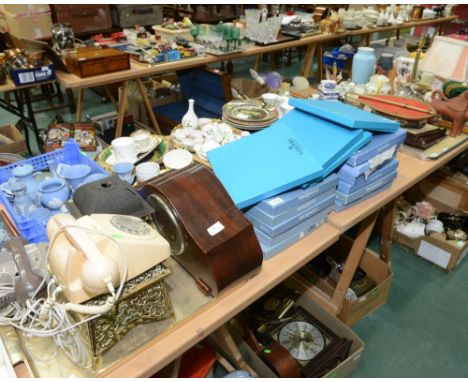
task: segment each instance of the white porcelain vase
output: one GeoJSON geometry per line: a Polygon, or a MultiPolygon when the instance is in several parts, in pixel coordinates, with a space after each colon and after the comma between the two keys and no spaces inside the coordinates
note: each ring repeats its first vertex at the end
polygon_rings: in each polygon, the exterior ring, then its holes
{"type": "Polygon", "coordinates": [[[197,128],[199,123],[198,118],[194,111],[194,101],[193,99],[189,99],[189,107],[187,113],[183,116],[182,121],[181,121],[184,128],[189,129],[195,129],[197,128]]]}

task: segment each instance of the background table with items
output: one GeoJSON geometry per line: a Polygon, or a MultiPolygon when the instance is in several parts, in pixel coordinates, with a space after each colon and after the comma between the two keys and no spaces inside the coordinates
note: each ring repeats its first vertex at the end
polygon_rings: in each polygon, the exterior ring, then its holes
{"type": "Polygon", "coordinates": [[[127,70],[85,78],[80,78],[73,74],[57,71],[57,79],[64,88],[78,91],[76,120],[80,122],[83,109],[83,95],[85,89],[122,82],[122,90],[120,96],[120,105],[110,96],[119,113],[116,128],[116,137],[121,136],[122,128],[126,107],[129,80],[136,80],[153,128],[160,134],[160,130],[142,83],[141,78],[200,66],[213,64],[219,62],[235,60],[257,55],[257,65],[259,64],[261,55],[303,46],[307,46],[306,52],[302,66],[300,76],[309,76],[315,55],[319,55],[317,68],[319,79],[321,79],[322,67],[322,43],[354,36],[365,36],[367,45],[369,45],[370,35],[376,33],[397,31],[418,26],[438,25],[439,32],[444,24],[457,19],[457,15],[432,19],[428,19],[382,27],[369,28],[333,34],[318,34],[290,41],[278,43],[266,46],[252,46],[240,52],[218,56],[208,54],[204,56],[153,65],[148,65],[131,62],[131,68],[127,70]]]}

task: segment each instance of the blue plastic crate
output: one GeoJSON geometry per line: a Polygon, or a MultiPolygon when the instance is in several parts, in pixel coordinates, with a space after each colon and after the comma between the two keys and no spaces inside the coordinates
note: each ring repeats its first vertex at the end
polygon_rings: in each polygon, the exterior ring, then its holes
{"type": "MultiPolygon", "coordinates": [[[[34,167],[34,171],[43,171],[48,169],[48,161],[53,159],[56,165],[60,163],[67,164],[86,164],[90,166],[91,170],[90,174],[97,173],[108,174],[104,169],[86,155],[80,152],[79,145],[72,139],[65,143],[63,149],[58,149],[52,152],[40,155],[6,166],[0,168],[0,183],[6,182],[9,178],[13,177],[12,170],[17,166],[21,164],[32,164],[34,167]]],[[[2,192],[0,192],[0,202],[5,206],[20,232],[30,242],[35,243],[48,241],[45,228],[34,219],[21,217],[16,212],[13,206],[2,192]]]]}

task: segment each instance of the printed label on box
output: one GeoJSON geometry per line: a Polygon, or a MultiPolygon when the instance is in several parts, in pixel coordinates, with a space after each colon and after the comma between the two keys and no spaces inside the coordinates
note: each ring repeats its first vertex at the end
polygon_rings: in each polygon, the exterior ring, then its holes
{"type": "Polygon", "coordinates": [[[449,252],[445,251],[438,247],[424,240],[421,240],[420,245],[418,251],[418,255],[419,255],[444,268],[447,268],[451,257],[451,255],[449,252]]]}
{"type": "Polygon", "coordinates": [[[20,73],[18,74],[19,80],[21,84],[31,83],[35,81],[35,77],[33,72],[23,72],[25,73],[20,73]]]}
{"type": "Polygon", "coordinates": [[[267,202],[269,203],[269,204],[274,207],[282,203],[283,203],[283,199],[282,199],[279,197],[273,199],[267,202]]]}
{"type": "Polygon", "coordinates": [[[214,236],[223,230],[224,230],[225,227],[218,221],[207,229],[207,232],[212,236],[214,236]]]}

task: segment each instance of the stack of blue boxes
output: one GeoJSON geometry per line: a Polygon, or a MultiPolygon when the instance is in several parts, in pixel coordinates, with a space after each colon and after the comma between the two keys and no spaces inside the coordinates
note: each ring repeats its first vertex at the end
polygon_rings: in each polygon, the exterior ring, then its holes
{"type": "Polygon", "coordinates": [[[246,217],[252,222],[257,237],[260,243],[265,259],[270,258],[314,230],[326,221],[328,212],[332,209],[335,201],[338,178],[337,174],[332,174],[320,182],[310,185],[306,188],[298,188],[264,200],[246,212],[246,217]]]}
{"type": "Polygon", "coordinates": [[[398,162],[396,155],[398,149],[404,141],[406,136],[406,131],[402,129],[398,129],[395,133],[386,133],[374,134],[371,141],[361,149],[352,155],[342,167],[338,171],[339,180],[335,205],[335,210],[340,211],[358,203],[390,187],[397,174],[398,162]]]}

